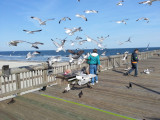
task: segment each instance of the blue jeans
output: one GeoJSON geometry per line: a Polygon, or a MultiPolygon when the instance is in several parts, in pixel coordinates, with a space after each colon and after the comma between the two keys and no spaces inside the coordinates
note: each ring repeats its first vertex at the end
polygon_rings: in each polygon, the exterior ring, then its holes
{"type": "Polygon", "coordinates": [[[135,71],[135,76],[139,75],[138,74],[138,67],[137,63],[132,63],[132,68],[128,71],[129,75],[134,69],[135,71]]]}
{"type": "MultiPolygon", "coordinates": [[[[98,74],[97,73],[97,65],[91,65],[89,66],[90,74],[98,74]]],[[[96,77],[92,78],[91,82],[94,83],[94,79],[96,81],[98,81],[98,76],[96,75],[96,77]]]]}

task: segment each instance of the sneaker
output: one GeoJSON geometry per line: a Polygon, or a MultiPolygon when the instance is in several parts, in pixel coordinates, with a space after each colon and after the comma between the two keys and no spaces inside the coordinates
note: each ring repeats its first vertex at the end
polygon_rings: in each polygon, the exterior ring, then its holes
{"type": "Polygon", "coordinates": [[[98,81],[95,82],[98,83],[98,81]]]}
{"type": "Polygon", "coordinates": [[[91,85],[94,85],[94,83],[91,83],[91,85]]]}
{"type": "Polygon", "coordinates": [[[138,75],[134,75],[134,77],[138,77],[138,75]]]}

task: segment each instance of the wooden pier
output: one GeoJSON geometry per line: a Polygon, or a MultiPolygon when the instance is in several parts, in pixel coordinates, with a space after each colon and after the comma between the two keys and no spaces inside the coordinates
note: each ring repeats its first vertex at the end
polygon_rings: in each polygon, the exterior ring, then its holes
{"type": "MultiPolygon", "coordinates": [[[[0,102],[0,120],[28,120],[32,119],[37,120],[96,120],[126,120],[124,119],[133,120],[137,119],[144,120],[160,120],[160,62],[160,58],[157,54],[157,51],[141,54],[141,59],[139,63],[139,77],[129,76],[123,76],[124,70],[126,66],[124,66],[121,60],[123,56],[119,56],[107,58],[101,60],[102,65],[106,67],[99,74],[99,83],[92,88],[88,88],[85,86],[75,86],[75,88],[67,93],[62,93],[62,92],[66,86],[65,82],[51,87],[47,87],[47,91],[38,91],[30,93],[23,95],[19,95],[15,98],[15,103],[11,104],[7,104],[10,100],[10,99],[0,102]],[[148,69],[152,70],[150,74],[144,74],[143,70],[148,68],[148,69]],[[78,95],[82,89],[83,94],[81,98],[78,97],[78,95]]],[[[59,81],[54,78],[55,74],[51,76],[44,76],[48,71],[47,65],[42,67],[33,67],[27,68],[27,72],[25,68],[21,68],[21,72],[20,75],[14,78],[10,77],[7,82],[7,78],[1,78],[1,85],[7,85],[8,87],[4,87],[0,95],[4,97],[8,95],[19,93],[35,88],[41,87],[44,85],[54,84],[59,81]],[[17,84],[17,80],[21,82],[15,87],[12,92],[12,88],[8,90],[8,89],[9,85],[11,88],[13,83],[17,84]],[[23,75],[24,73],[30,75],[30,78],[25,78],[23,75]],[[38,73],[31,74],[31,70],[33,71],[38,70],[38,73]],[[43,82],[45,78],[46,82],[43,82]]],[[[53,69],[55,73],[63,72],[65,68],[61,65],[60,67],[53,69]]],[[[11,74],[17,74],[18,69],[15,71],[11,70],[11,74]]],[[[78,66],[72,66],[74,69],[78,66]]],[[[128,58],[128,62],[130,61],[128,58]]]]}

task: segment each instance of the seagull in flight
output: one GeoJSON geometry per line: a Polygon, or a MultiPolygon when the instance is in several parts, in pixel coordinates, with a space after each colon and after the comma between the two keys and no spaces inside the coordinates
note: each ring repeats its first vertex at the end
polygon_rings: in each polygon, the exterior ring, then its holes
{"type": "Polygon", "coordinates": [[[47,63],[50,65],[48,66],[52,66],[55,62],[57,62],[61,61],[61,56],[53,56],[49,58],[48,57],[47,63]]]}
{"type": "Polygon", "coordinates": [[[86,35],[84,36],[86,36],[86,40],[89,42],[91,42],[93,39],[86,35]]]}
{"type": "Polygon", "coordinates": [[[62,51],[62,49],[65,53],[66,52],[64,48],[62,47],[64,47],[64,43],[67,41],[65,39],[61,41],[61,44],[58,43],[52,39],[50,39],[54,42],[53,43],[57,48],[56,52],[62,51]]]}
{"type": "Polygon", "coordinates": [[[129,37],[128,40],[124,41],[127,42],[131,42],[131,37],[129,37]]]}
{"type": "Polygon", "coordinates": [[[36,48],[34,49],[39,49],[38,45],[44,45],[44,43],[38,42],[30,43],[32,42],[26,42],[32,45],[31,47],[36,48]]]}
{"type": "Polygon", "coordinates": [[[119,2],[118,1],[117,5],[122,6],[124,4],[121,4],[125,1],[123,0],[119,2]]]}
{"type": "Polygon", "coordinates": [[[78,36],[74,39],[77,40],[79,40],[83,38],[78,36]]]}
{"type": "Polygon", "coordinates": [[[74,16],[84,19],[86,22],[87,20],[87,18],[83,15],[77,14],[74,16]]]}
{"type": "Polygon", "coordinates": [[[95,40],[91,40],[96,43],[99,48],[104,48],[101,43],[95,40]]]}
{"type": "Polygon", "coordinates": [[[78,32],[83,31],[81,28],[82,27],[76,28],[74,27],[73,29],[67,28],[63,28],[65,29],[65,33],[66,33],[71,36],[74,35],[75,32],[80,31],[78,32]]]}
{"type": "Polygon", "coordinates": [[[10,41],[9,44],[9,46],[17,46],[18,43],[22,43],[27,41],[19,40],[13,40],[15,41],[10,41]]]}
{"type": "Polygon", "coordinates": [[[117,44],[121,45],[125,43],[124,42],[120,42],[117,44]]]}
{"type": "Polygon", "coordinates": [[[29,60],[33,57],[36,57],[34,56],[40,54],[40,52],[38,51],[34,51],[31,55],[31,51],[30,53],[29,51],[26,57],[27,60],[29,60]]]}
{"type": "Polygon", "coordinates": [[[46,21],[42,21],[40,18],[32,16],[30,18],[34,19],[38,21],[40,25],[46,25],[46,22],[51,20],[55,20],[55,18],[44,20],[46,21]]]}
{"type": "Polygon", "coordinates": [[[150,42],[147,46],[146,50],[149,50],[150,42]]]}
{"type": "Polygon", "coordinates": [[[81,40],[80,42],[79,40],[79,45],[81,45],[88,40],[81,40]]]}
{"type": "Polygon", "coordinates": [[[102,42],[109,37],[109,35],[105,37],[101,36],[102,37],[97,37],[100,42],[102,42]]]}
{"type": "Polygon", "coordinates": [[[127,24],[126,21],[127,20],[129,19],[125,19],[123,20],[115,22],[119,24],[121,23],[126,24],[127,24]]]}
{"type": "Polygon", "coordinates": [[[66,21],[67,19],[70,20],[72,19],[68,17],[63,17],[59,22],[60,25],[61,21],[66,21]]]}
{"type": "Polygon", "coordinates": [[[148,1],[139,2],[139,4],[145,4],[152,5],[152,2],[159,1],[160,1],[160,0],[146,0],[148,1]]]}
{"type": "Polygon", "coordinates": [[[34,34],[35,32],[39,32],[43,30],[40,30],[31,31],[27,30],[22,30],[25,32],[30,34],[34,34]]]}
{"type": "Polygon", "coordinates": [[[74,46],[75,45],[75,41],[72,41],[71,39],[71,46],[74,46]]]}
{"type": "Polygon", "coordinates": [[[142,17],[136,20],[137,21],[143,20],[147,21],[148,24],[149,22],[149,18],[142,17]]]}
{"type": "Polygon", "coordinates": [[[94,10],[85,10],[84,12],[88,14],[89,13],[98,13],[98,11],[94,10]]]}
{"type": "Polygon", "coordinates": [[[106,55],[106,51],[104,51],[101,55],[101,56],[105,56],[106,55]]]}

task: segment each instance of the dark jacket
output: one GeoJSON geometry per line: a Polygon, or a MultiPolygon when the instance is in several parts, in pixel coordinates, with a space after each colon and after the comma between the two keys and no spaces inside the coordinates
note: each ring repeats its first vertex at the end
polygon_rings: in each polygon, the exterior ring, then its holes
{"type": "Polygon", "coordinates": [[[131,58],[131,62],[138,62],[139,61],[137,53],[132,53],[131,58]]]}

